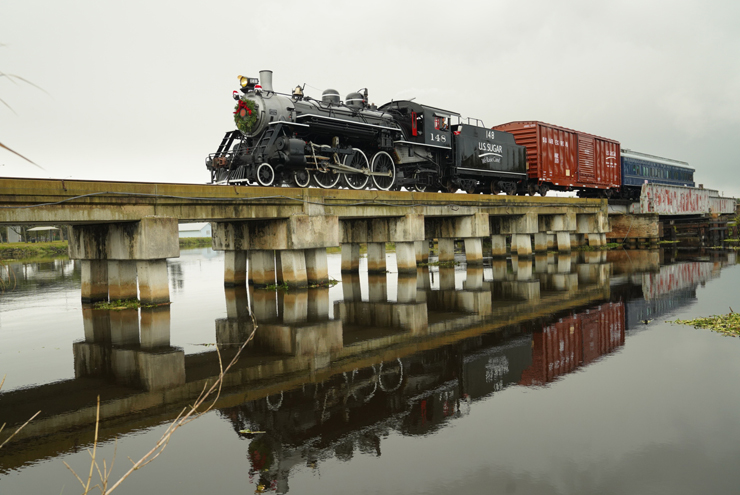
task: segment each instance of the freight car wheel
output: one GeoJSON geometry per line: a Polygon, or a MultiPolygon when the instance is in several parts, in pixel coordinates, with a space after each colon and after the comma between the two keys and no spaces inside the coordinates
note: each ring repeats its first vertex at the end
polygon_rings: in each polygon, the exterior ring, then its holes
{"type": "Polygon", "coordinates": [[[394,184],[396,175],[394,162],[390,155],[386,152],[382,151],[375,154],[372,161],[371,169],[373,173],[388,174],[386,175],[372,175],[374,186],[381,190],[390,190],[394,184]]]}
{"type": "Polygon", "coordinates": [[[538,189],[536,185],[537,184],[531,183],[529,185],[528,183],[527,189],[529,196],[534,196],[536,193],[538,189]]]}
{"type": "Polygon", "coordinates": [[[546,196],[549,190],[549,188],[547,185],[543,184],[544,185],[539,186],[538,192],[542,197],[546,196]]]}
{"type": "Polygon", "coordinates": [[[273,167],[268,163],[263,163],[258,166],[257,172],[257,180],[260,185],[266,187],[273,185],[275,178],[275,173],[273,167]]]}
{"type": "Polygon", "coordinates": [[[329,189],[335,187],[339,181],[340,175],[333,170],[329,168],[326,172],[316,171],[313,175],[314,182],[321,188],[329,189]]]}
{"type": "Polygon", "coordinates": [[[349,155],[346,156],[343,162],[344,165],[357,169],[361,173],[344,173],[343,176],[344,182],[349,188],[359,190],[365,188],[370,180],[369,176],[364,174],[363,172],[369,169],[369,163],[365,154],[359,149],[355,148],[351,160],[349,155]]]}
{"type": "Polygon", "coordinates": [[[490,190],[491,194],[496,195],[498,195],[501,191],[496,181],[492,181],[490,184],[490,190]]]}
{"type": "Polygon", "coordinates": [[[311,175],[309,171],[304,169],[300,171],[295,171],[293,174],[293,181],[297,187],[305,188],[309,186],[311,179],[311,175]]]}

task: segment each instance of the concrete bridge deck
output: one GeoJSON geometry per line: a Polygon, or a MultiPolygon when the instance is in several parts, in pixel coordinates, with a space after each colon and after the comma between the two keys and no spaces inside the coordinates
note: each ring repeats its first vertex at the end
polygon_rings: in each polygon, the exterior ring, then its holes
{"type": "Polygon", "coordinates": [[[430,240],[437,240],[440,262],[453,262],[455,240],[464,240],[467,265],[481,265],[483,259],[482,240],[491,239],[491,256],[504,257],[514,252],[520,257],[550,250],[570,252],[572,244],[604,245],[609,224],[606,200],[538,197],[284,188],[24,179],[0,179],[0,224],[69,224],[69,258],[82,260],[82,302],[137,298],[150,305],[170,301],[165,258],[179,257],[178,221],[209,221],[213,223],[213,249],[225,251],[224,285],[233,286],[245,285],[248,276],[257,287],[283,283],[298,287],[328,282],[326,247],[342,247],[342,271],[358,272],[360,244],[367,244],[368,272],[385,273],[385,244],[395,243],[398,273],[414,273],[419,263],[428,261],[430,240]]]}
{"type": "Polygon", "coordinates": [[[527,209],[535,209],[543,214],[561,213],[563,208],[572,208],[579,213],[606,212],[606,201],[598,199],[432,193],[306,188],[269,188],[242,186],[68,180],[0,178],[0,224],[67,224],[139,221],[143,217],[154,216],[175,218],[182,222],[241,220],[271,218],[285,218],[295,215],[336,215],[342,218],[400,216],[412,213],[428,215],[462,216],[478,213],[501,215],[521,214],[527,209]]]}

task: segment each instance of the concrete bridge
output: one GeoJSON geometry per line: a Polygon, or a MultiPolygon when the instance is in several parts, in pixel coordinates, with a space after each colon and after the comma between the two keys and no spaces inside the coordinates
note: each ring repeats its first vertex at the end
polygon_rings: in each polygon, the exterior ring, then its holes
{"type": "Polygon", "coordinates": [[[69,224],[69,258],[82,260],[81,295],[83,302],[136,298],[149,305],[170,301],[165,259],[179,256],[177,222],[208,221],[213,222],[213,248],[225,252],[224,286],[245,285],[249,258],[249,278],[257,287],[280,283],[299,287],[328,281],[326,248],[342,246],[342,271],[358,272],[360,244],[367,244],[368,272],[385,272],[385,243],[394,242],[399,273],[415,273],[418,263],[428,261],[430,240],[437,239],[440,263],[453,260],[455,240],[463,240],[468,266],[482,265],[484,239],[490,239],[492,249],[487,255],[502,258],[513,252],[522,258],[549,251],[569,252],[572,246],[586,242],[594,247],[604,244],[609,226],[606,200],[590,199],[283,188],[23,179],[0,179],[0,224],[69,224]]]}

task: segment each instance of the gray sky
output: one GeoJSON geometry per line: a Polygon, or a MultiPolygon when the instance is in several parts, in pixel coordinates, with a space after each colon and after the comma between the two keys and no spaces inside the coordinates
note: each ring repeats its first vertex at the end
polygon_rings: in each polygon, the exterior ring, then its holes
{"type": "Polygon", "coordinates": [[[539,120],[615,139],[626,148],[689,162],[696,170],[697,182],[740,198],[740,175],[733,149],[740,131],[740,1],[651,0],[602,2],[592,0],[440,1],[409,2],[377,0],[373,2],[307,1],[211,1],[3,0],[0,9],[0,71],[24,77],[48,91],[0,78],[0,96],[15,112],[0,104],[0,141],[44,167],[45,172],[0,149],[0,176],[160,181],[206,183],[209,178],[203,159],[216,148],[225,131],[233,129],[231,92],[238,87],[237,75],[257,76],[260,69],[273,69],[274,89],[289,93],[295,85],[307,83],[307,94],[316,97],[328,87],[343,94],[368,86],[371,101],[379,105],[392,99],[407,98],[482,119],[487,126],[518,120],[539,120]]]}

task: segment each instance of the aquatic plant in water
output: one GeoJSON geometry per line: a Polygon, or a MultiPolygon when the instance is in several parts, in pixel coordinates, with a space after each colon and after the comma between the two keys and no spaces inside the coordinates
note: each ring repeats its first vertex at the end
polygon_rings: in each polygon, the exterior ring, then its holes
{"type": "Polygon", "coordinates": [[[707,317],[701,317],[689,320],[682,320],[678,319],[670,323],[674,323],[693,326],[696,328],[707,328],[726,336],[732,336],[736,337],[740,336],[740,313],[734,313],[730,307],[730,313],[723,315],[715,315],[707,317]]]}

